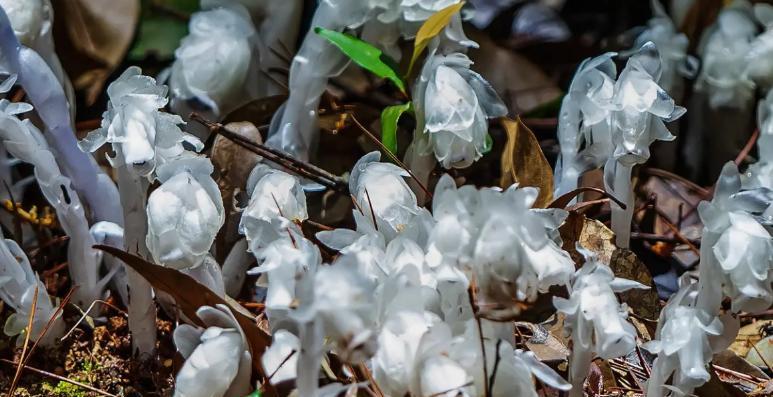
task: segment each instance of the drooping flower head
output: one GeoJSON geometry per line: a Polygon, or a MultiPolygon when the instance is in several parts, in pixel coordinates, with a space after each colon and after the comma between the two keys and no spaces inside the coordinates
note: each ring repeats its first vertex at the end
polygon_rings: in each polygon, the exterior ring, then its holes
{"type": "Polygon", "coordinates": [[[416,149],[423,152],[433,151],[437,159],[444,168],[466,168],[490,149],[491,142],[488,133],[488,119],[507,115],[507,109],[489,83],[479,74],[469,69],[472,63],[466,55],[459,53],[444,56],[431,54],[425,63],[414,90],[417,119],[417,130],[421,142],[416,149]]]}
{"type": "Polygon", "coordinates": [[[230,2],[227,6],[219,5],[214,8],[194,13],[189,23],[189,35],[183,39],[175,54],[176,60],[172,67],[170,79],[170,88],[175,99],[189,100],[194,99],[202,103],[216,114],[220,115],[244,101],[245,84],[253,59],[253,42],[256,32],[247,10],[237,2],[230,2]]]}
{"type": "Polygon", "coordinates": [[[704,201],[699,204],[698,209],[704,228],[701,255],[700,277],[702,302],[713,301],[702,308],[712,313],[719,310],[719,304],[723,294],[732,298],[732,310],[754,312],[767,309],[773,301],[773,238],[763,224],[770,221],[761,216],[770,206],[773,201],[773,192],[763,188],[741,191],[741,176],[733,162],[728,162],[723,168],[716,185],[714,197],[710,202],[704,201]]]}
{"type": "Polygon", "coordinates": [[[213,169],[211,162],[206,158],[190,155],[165,164],[158,168],[157,173],[161,186],[151,193],[147,204],[148,230],[146,243],[156,263],[177,268],[184,268],[196,266],[205,258],[225,218],[220,190],[211,176],[213,169]]]}
{"type": "Polygon", "coordinates": [[[102,127],[91,132],[79,144],[82,150],[93,152],[106,143],[110,143],[117,156],[109,159],[114,167],[125,165],[133,166],[135,171],[149,177],[156,167],[183,153],[184,149],[183,142],[186,142],[198,151],[203,148],[202,142],[181,130],[178,125],[184,123],[179,116],[158,111],[168,103],[166,86],[158,85],[154,79],[141,74],[141,69],[137,67],[130,67],[106,89],[109,97],[108,109],[103,113],[102,127]]]}
{"type": "Polygon", "coordinates": [[[183,324],[175,329],[173,337],[175,345],[185,360],[184,364],[176,378],[174,397],[201,397],[212,396],[235,397],[248,395],[252,389],[250,382],[252,367],[252,359],[247,340],[233,313],[224,304],[216,307],[204,306],[197,310],[196,315],[204,324],[206,329],[183,324]]]}
{"type": "Polygon", "coordinates": [[[637,282],[616,277],[608,266],[600,263],[596,255],[578,245],[577,250],[584,255],[586,262],[575,274],[571,285],[569,299],[554,297],[553,302],[556,309],[566,315],[565,330],[572,338],[573,353],[571,359],[570,380],[572,384],[571,396],[583,396],[582,386],[590,365],[594,353],[605,360],[626,355],[636,347],[636,330],[627,320],[626,306],[620,304],[615,294],[634,288],[646,289],[647,287],[637,282]]]}

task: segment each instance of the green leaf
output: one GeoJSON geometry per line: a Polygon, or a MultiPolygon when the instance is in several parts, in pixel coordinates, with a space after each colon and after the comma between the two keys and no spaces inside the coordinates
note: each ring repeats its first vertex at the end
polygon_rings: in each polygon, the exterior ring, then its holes
{"type": "Polygon", "coordinates": [[[490,134],[487,134],[484,141],[484,145],[482,149],[484,155],[490,152],[493,147],[493,139],[490,134]]]}
{"type": "Polygon", "coordinates": [[[382,142],[387,149],[394,154],[397,154],[397,124],[400,118],[403,113],[412,109],[412,102],[408,102],[403,104],[386,107],[381,114],[381,126],[382,142]]]}
{"type": "Polygon", "coordinates": [[[244,397],[262,397],[262,394],[260,390],[256,389],[256,390],[244,397]]]}
{"type": "Polygon", "coordinates": [[[461,1],[457,3],[440,10],[427,19],[418,30],[414,43],[413,54],[411,58],[407,75],[410,75],[415,62],[433,38],[442,32],[445,27],[450,23],[451,19],[463,6],[465,2],[461,1]]]}
{"type": "Polygon", "coordinates": [[[314,28],[315,33],[326,39],[341,50],[345,54],[357,64],[382,78],[385,78],[391,81],[399,88],[401,92],[406,93],[406,85],[397,72],[396,63],[393,59],[374,46],[353,36],[343,33],[318,27],[314,28]]]}

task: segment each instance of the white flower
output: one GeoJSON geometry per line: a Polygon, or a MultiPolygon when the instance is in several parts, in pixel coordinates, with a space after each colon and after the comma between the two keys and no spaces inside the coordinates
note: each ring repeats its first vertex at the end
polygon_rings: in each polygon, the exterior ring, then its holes
{"type": "MultiPolygon", "coordinates": [[[[33,271],[27,256],[20,246],[14,240],[4,239],[0,236],[0,299],[16,312],[8,317],[3,330],[6,335],[11,336],[25,332],[28,323],[36,293],[34,292],[37,287],[37,301],[30,336],[31,340],[36,340],[47,327],[47,323],[56,315],[56,317],[48,328],[42,343],[49,345],[55,342],[64,332],[64,324],[61,318],[61,313],[56,314],[57,309],[48,294],[45,285],[33,271]]],[[[24,337],[17,338],[17,344],[23,343],[24,337]]]]}
{"type": "Polygon", "coordinates": [[[717,182],[713,200],[701,202],[698,207],[699,213],[704,226],[701,254],[700,278],[701,288],[701,308],[712,313],[718,309],[723,294],[732,298],[732,312],[744,311],[755,312],[767,309],[773,301],[773,238],[761,223],[760,215],[767,210],[773,200],[773,194],[768,190],[762,189],[741,191],[741,179],[734,162],[729,162],[724,166],[717,182]]]}
{"type": "Polygon", "coordinates": [[[247,274],[265,274],[267,278],[267,294],[265,303],[267,309],[272,311],[281,310],[288,310],[295,304],[297,281],[302,274],[316,269],[321,263],[320,250],[312,243],[303,237],[299,230],[294,229],[286,229],[286,234],[257,250],[253,249],[253,253],[259,262],[259,266],[250,270],[247,274]]]}
{"type": "Polygon", "coordinates": [[[242,6],[232,2],[228,6],[197,12],[192,15],[189,24],[189,35],[183,39],[180,46],[175,52],[176,59],[172,67],[170,79],[170,86],[173,96],[185,100],[196,99],[218,114],[223,114],[244,100],[245,85],[252,62],[252,41],[256,32],[247,10],[242,6]]]}
{"type": "MultiPolygon", "coordinates": [[[[658,355],[653,364],[651,377],[646,386],[647,397],[659,397],[667,394],[665,387],[682,395],[690,395],[695,387],[702,385],[711,378],[706,368],[714,353],[723,350],[726,346],[719,347],[714,337],[721,335],[724,327],[721,321],[707,312],[695,307],[696,284],[685,284],[669,301],[661,313],[654,341],[646,343],[643,347],[658,355]],[[671,376],[672,380],[670,387],[664,384],[671,376]]],[[[729,338],[734,338],[734,334],[729,338]]]]}
{"type": "Polygon", "coordinates": [[[111,143],[116,154],[115,158],[111,159],[111,164],[116,167],[126,164],[135,166],[135,171],[147,176],[158,166],[184,152],[183,142],[190,143],[197,151],[203,149],[203,144],[197,138],[183,132],[178,125],[184,123],[179,116],[158,111],[168,103],[166,86],[156,84],[155,79],[142,75],[139,67],[130,67],[107,88],[109,98],[108,109],[104,112],[101,128],[91,132],[79,144],[82,150],[93,152],[106,143],[111,143]]]}
{"type": "Polygon", "coordinates": [[[363,216],[363,220],[370,223],[375,230],[384,235],[385,239],[390,240],[405,230],[408,226],[421,211],[416,201],[416,196],[408,186],[405,180],[409,175],[405,170],[393,164],[379,162],[381,156],[379,152],[371,152],[362,157],[353,167],[349,180],[349,188],[357,203],[358,208],[363,216]]]}
{"type": "Polygon", "coordinates": [[[612,114],[613,141],[615,148],[613,156],[618,161],[628,165],[642,163],[650,157],[649,146],[656,140],[663,140],[667,141],[675,139],[665,126],[664,122],[672,122],[686,113],[683,107],[675,105],[674,101],[657,83],[662,72],[661,60],[657,47],[651,42],[647,42],[630,58],[615,84],[615,92],[612,102],[615,110],[612,114]]]}
{"type": "Polygon", "coordinates": [[[252,389],[250,382],[252,367],[252,360],[246,338],[229,308],[222,304],[216,307],[204,306],[197,310],[197,315],[208,328],[204,329],[184,324],[175,328],[174,337],[175,346],[186,361],[177,376],[174,397],[239,397],[247,395],[252,389]]]}
{"type": "Polygon", "coordinates": [[[491,148],[488,133],[488,118],[504,116],[508,111],[492,87],[477,73],[469,69],[472,63],[466,55],[458,53],[445,56],[430,54],[416,83],[414,105],[416,109],[419,133],[426,134],[421,151],[433,150],[437,159],[445,168],[464,168],[470,165],[491,148]]]}
{"type": "Polygon", "coordinates": [[[626,308],[619,303],[615,294],[632,288],[647,289],[648,287],[631,280],[616,278],[609,267],[600,263],[596,255],[578,245],[577,249],[585,256],[586,262],[576,273],[571,286],[569,299],[554,297],[553,302],[556,309],[566,315],[565,330],[572,338],[573,351],[571,358],[570,380],[572,384],[571,396],[583,396],[583,383],[588,371],[594,353],[605,360],[623,356],[632,351],[636,345],[636,332],[633,326],[626,321],[627,315],[626,308]]]}
{"type": "Polygon", "coordinates": [[[47,22],[47,9],[44,9],[44,0],[0,0],[0,7],[2,7],[8,16],[15,34],[21,43],[26,46],[31,47],[40,35],[43,28],[44,22],[47,22]]]}
{"type": "Polygon", "coordinates": [[[157,171],[161,186],[152,192],[147,203],[148,231],[146,243],[156,263],[176,268],[192,267],[198,265],[208,253],[219,229],[224,223],[224,209],[220,192],[217,185],[210,175],[214,171],[211,163],[207,158],[193,156],[162,165],[157,171]]]}
{"type": "Polygon", "coordinates": [[[606,53],[600,56],[584,60],[580,65],[572,80],[568,93],[563,99],[558,122],[558,135],[561,152],[556,168],[555,195],[560,196],[576,188],[578,179],[582,173],[591,168],[599,167],[609,156],[612,146],[609,124],[609,116],[612,109],[611,102],[614,92],[614,80],[617,74],[616,67],[612,59],[616,53],[606,53]]]}
{"type": "Polygon", "coordinates": [[[745,75],[764,90],[769,90],[773,83],[773,62],[769,61],[773,53],[773,5],[760,3],[754,5],[754,14],[757,19],[767,29],[763,33],[756,37],[749,45],[749,50],[746,54],[744,59],[745,75]]]}
{"type": "Polygon", "coordinates": [[[467,372],[461,364],[449,357],[454,340],[451,330],[447,324],[439,323],[432,327],[421,338],[416,355],[411,390],[411,394],[418,396],[468,397],[477,396],[473,376],[467,372]]]}
{"type": "Polygon", "coordinates": [[[753,95],[755,86],[745,71],[748,64],[746,57],[751,48],[750,44],[756,33],[757,27],[753,17],[749,3],[744,1],[736,1],[721,11],[714,28],[699,51],[703,63],[700,74],[696,82],[696,90],[707,93],[709,97],[709,104],[711,108],[729,107],[744,108],[753,95]]]}
{"type": "Polygon", "coordinates": [[[276,384],[287,380],[291,380],[297,378],[297,365],[300,348],[300,342],[297,336],[284,329],[281,329],[274,332],[272,336],[272,343],[262,356],[261,360],[263,367],[267,374],[272,375],[269,382],[276,384]]]}
{"type": "Polygon", "coordinates": [[[298,228],[295,223],[307,219],[306,198],[298,178],[282,171],[271,168],[263,164],[258,164],[253,169],[248,179],[246,187],[250,195],[250,200],[242,215],[239,228],[241,233],[246,235],[252,250],[255,251],[267,245],[272,241],[281,237],[287,237],[287,228],[298,228]]]}

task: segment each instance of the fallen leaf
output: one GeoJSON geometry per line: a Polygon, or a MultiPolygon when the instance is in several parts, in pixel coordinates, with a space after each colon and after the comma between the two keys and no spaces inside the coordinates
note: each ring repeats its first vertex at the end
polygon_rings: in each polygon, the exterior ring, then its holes
{"type": "Polygon", "coordinates": [[[733,342],[729,348],[731,350],[741,357],[746,357],[751,349],[756,343],[763,339],[765,333],[764,331],[769,327],[773,327],[773,320],[766,320],[764,321],[756,321],[750,324],[743,326],[739,331],[734,342],[733,342]]]}
{"type": "Polygon", "coordinates": [[[773,364],[773,337],[769,336],[759,341],[751,348],[746,357],[749,362],[757,367],[766,368],[770,371],[773,364]]]}
{"type": "Polygon", "coordinates": [[[644,290],[639,289],[629,290],[618,294],[621,302],[626,303],[638,317],[654,322],[658,320],[661,307],[659,298],[656,291],[652,277],[647,267],[632,251],[625,249],[618,249],[613,252],[610,263],[610,267],[617,277],[633,280],[651,288],[644,290]]]}
{"type": "Polygon", "coordinates": [[[520,118],[513,120],[503,117],[502,124],[507,134],[507,142],[501,158],[501,173],[500,186],[505,188],[517,182],[520,186],[531,186],[539,188],[539,196],[534,204],[535,208],[546,208],[552,201],[553,179],[553,172],[535,136],[523,122],[520,118]]]}
{"type": "Polygon", "coordinates": [[[614,252],[617,248],[614,244],[614,233],[600,221],[588,218],[584,215],[570,210],[568,217],[559,230],[563,243],[563,249],[569,253],[576,264],[580,265],[584,262],[584,258],[576,249],[576,243],[596,254],[601,262],[608,264],[610,263],[614,252]]]}
{"type": "Polygon", "coordinates": [[[739,356],[729,348],[723,351],[714,355],[712,359],[712,364],[734,371],[763,379],[769,379],[769,377],[759,368],[745,359],[739,356]]]}
{"type": "Polygon", "coordinates": [[[54,29],[57,49],[64,67],[73,82],[75,90],[86,90],[86,104],[93,104],[101,93],[105,81],[124,58],[133,39],[140,13],[140,0],[60,0],[53,2],[55,17],[54,29]]]}
{"type": "Polygon", "coordinates": [[[253,317],[245,314],[246,310],[232,300],[225,300],[189,276],[174,269],[168,268],[153,264],[139,257],[113,247],[102,245],[96,245],[93,247],[116,257],[146,278],[153,287],[168,294],[174,298],[178,306],[184,315],[199,325],[204,325],[195,313],[201,306],[214,306],[220,304],[225,305],[230,308],[248,340],[249,345],[253,358],[253,364],[255,368],[261,375],[265,375],[261,363],[261,358],[264,351],[271,344],[271,337],[258,327],[253,317]]]}
{"type": "Polygon", "coordinates": [[[451,21],[452,17],[461,10],[465,3],[464,0],[453,4],[438,11],[427,19],[418,30],[414,42],[413,54],[410,60],[407,76],[410,76],[412,70],[415,62],[433,38],[442,32],[451,21]]]}

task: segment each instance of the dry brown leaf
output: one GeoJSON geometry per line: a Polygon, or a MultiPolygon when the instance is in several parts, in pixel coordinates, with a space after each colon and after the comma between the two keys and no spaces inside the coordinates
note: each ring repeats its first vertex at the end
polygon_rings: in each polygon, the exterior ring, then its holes
{"type": "Polygon", "coordinates": [[[660,302],[651,274],[646,266],[632,251],[625,249],[618,249],[613,252],[610,266],[617,277],[633,280],[651,288],[647,290],[634,289],[619,293],[621,302],[625,303],[630,307],[634,314],[641,318],[654,322],[658,320],[661,307],[660,302]]]}
{"type": "Polygon", "coordinates": [[[617,249],[614,243],[614,233],[602,223],[599,221],[588,218],[584,215],[570,210],[568,218],[559,230],[563,243],[563,249],[570,254],[574,262],[580,265],[584,262],[584,258],[576,251],[576,243],[597,254],[601,262],[609,264],[611,260],[613,252],[617,249]]]}
{"type": "Polygon", "coordinates": [[[507,134],[507,142],[501,157],[501,166],[502,176],[500,180],[500,186],[505,188],[517,182],[521,186],[531,186],[539,188],[539,195],[533,207],[545,208],[552,202],[553,196],[552,192],[553,186],[553,171],[532,131],[518,118],[514,120],[503,117],[502,124],[507,134]]]}
{"type": "Polygon", "coordinates": [[[101,92],[106,79],[123,59],[131,43],[139,20],[140,8],[140,0],[55,0],[53,3],[55,15],[55,27],[57,51],[61,56],[62,62],[76,89],[86,91],[86,104],[92,104],[101,92]]]}
{"type": "Polygon", "coordinates": [[[712,359],[712,364],[734,371],[763,379],[768,379],[769,377],[758,367],[741,357],[731,350],[727,349],[714,355],[712,359]]]}
{"type": "Polygon", "coordinates": [[[750,324],[743,326],[739,331],[734,342],[733,342],[729,348],[731,350],[741,357],[746,357],[753,346],[763,338],[765,328],[773,326],[773,320],[766,320],[764,321],[756,321],[750,324]]]}

